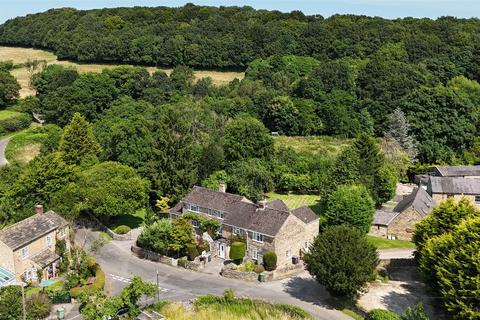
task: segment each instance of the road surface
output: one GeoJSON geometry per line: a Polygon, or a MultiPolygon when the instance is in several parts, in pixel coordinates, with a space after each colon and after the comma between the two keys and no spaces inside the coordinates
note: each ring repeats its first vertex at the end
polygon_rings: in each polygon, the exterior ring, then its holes
{"type": "Polygon", "coordinates": [[[378,250],[380,259],[406,259],[413,258],[413,255],[415,250],[413,249],[386,249],[382,250],[378,250]]]}
{"type": "MultiPolygon", "coordinates": [[[[134,275],[140,276],[145,280],[155,283],[157,279],[157,271],[160,290],[160,298],[175,301],[187,301],[195,298],[200,295],[208,294],[221,295],[228,288],[232,288],[236,295],[254,298],[258,298],[277,303],[283,303],[295,305],[305,310],[317,319],[326,320],[351,320],[351,318],[336,310],[330,309],[326,302],[329,297],[327,291],[307,274],[281,281],[276,281],[262,284],[258,283],[251,283],[230,279],[223,278],[217,275],[195,272],[162,264],[140,259],[132,255],[130,251],[131,241],[111,241],[102,248],[94,256],[107,276],[106,293],[113,295],[118,294],[129,282],[134,275]]],[[[98,237],[98,233],[85,229],[78,229],[76,235],[76,244],[88,250],[94,240],[98,237]]]]}
{"type": "Polygon", "coordinates": [[[5,150],[7,145],[11,138],[12,137],[8,137],[1,140],[0,141],[0,167],[4,166],[4,165],[8,164],[8,162],[5,156],[5,150]]]}

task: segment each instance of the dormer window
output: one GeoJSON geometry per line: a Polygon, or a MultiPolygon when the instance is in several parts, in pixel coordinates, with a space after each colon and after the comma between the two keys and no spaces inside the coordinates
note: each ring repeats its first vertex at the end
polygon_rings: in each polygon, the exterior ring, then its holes
{"type": "Polygon", "coordinates": [[[264,238],[263,234],[255,232],[253,232],[252,235],[252,240],[256,242],[262,243],[264,242],[264,238]]]}
{"type": "Polygon", "coordinates": [[[208,209],[208,215],[216,217],[220,219],[224,219],[224,212],[223,212],[219,210],[212,209],[208,209]]]}
{"type": "Polygon", "coordinates": [[[200,212],[199,210],[199,206],[194,204],[185,203],[184,208],[188,211],[190,211],[198,213],[200,212]]]}

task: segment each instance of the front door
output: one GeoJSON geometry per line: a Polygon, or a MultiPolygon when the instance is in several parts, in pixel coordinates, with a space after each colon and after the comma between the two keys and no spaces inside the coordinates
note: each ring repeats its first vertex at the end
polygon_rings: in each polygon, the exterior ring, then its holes
{"type": "Polygon", "coordinates": [[[219,243],[219,257],[223,259],[225,259],[225,244],[223,243],[219,243]]]}

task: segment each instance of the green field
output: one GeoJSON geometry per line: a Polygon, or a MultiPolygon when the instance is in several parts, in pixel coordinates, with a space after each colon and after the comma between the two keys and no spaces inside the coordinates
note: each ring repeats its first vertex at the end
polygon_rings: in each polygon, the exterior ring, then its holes
{"type": "Polygon", "coordinates": [[[7,146],[6,151],[6,158],[10,161],[16,161],[26,163],[30,161],[38,155],[42,146],[43,142],[48,138],[48,134],[44,132],[39,132],[37,128],[33,127],[20,132],[15,133],[10,141],[7,146]]]}
{"type": "Polygon", "coordinates": [[[304,153],[308,153],[317,155],[328,156],[336,156],[346,147],[351,143],[351,139],[344,139],[328,136],[297,137],[279,136],[274,138],[275,146],[280,147],[278,146],[290,147],[296,151],[304,153]]]}
{"type": "Polygon", "coordinates": [[[111,218],[110,221],[104,221],[104,222],[107,226],[109,229],[113,230],[119,226],[124,225],[125,225],[133,229],[140,227],[144,221],[146,212],[145,209],[142,209],[137,211],[132,215],[123,214],[125,215],[119,215],[111,218]]]}
{"type": "Polygon", "coordinates": [[[310,207],[312,210],[318,214],[320,214],[319,205],[319,195],[309,194],[296,194],[292,193],[284,194],[272,192],[267,194],[267,199],[272,200],[279,199],[285,202],[286,205],[291,209],[300,208],[298,207],[306,206],[310,207]]]}
{"type": "Polygon", "coordinates": [[[0,110],[0,121],[12,118],[18,117],[24,114],[14,111],[6,110],[0,110]]]}
{"type": "Polygon", "coordinates": [[[413,242],[402,240],[390,240],[382,238],[370,236],[367,236],[367,240],[371,243],[377,247],[377,249],[415,249],[415,246],[413,242]]]}

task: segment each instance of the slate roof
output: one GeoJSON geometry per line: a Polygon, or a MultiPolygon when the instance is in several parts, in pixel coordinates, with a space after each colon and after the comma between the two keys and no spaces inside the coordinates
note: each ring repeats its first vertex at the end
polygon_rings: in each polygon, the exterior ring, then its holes
{"type": "Polygon", "coordinates": [[[31,260],[38,265],[43,268],[60,259],[60,256],[57,254],[48,249],[47,249],[30,258],[30,260],[31,260]]]}
{"type": "Polygon", "coordinates": [[[431,176],[427,185],[427,192],[430,194],[455,194],[476,195],[480,195],[480,178],[469,177],[471,178],[461,177],[443,177],[431,176]]]}
{"type": "Polygon", "coordinates": [[[18,249],[31,242],[61,227],[65,226],[69,223],[53,211],[49,211],[43,214],[36,214],[15,224],[0,230],[0,241],[1,241],[13,250],[18,249]]]}
{"type": "Polygon", "coordinates": [[[373,225],[380,225],[387,226],[401,213],[397,212],[384,210],[377,210],[375,213],[374,218],[373,225]]]}
{"type": "Polygon", "coordinates": [[[423,217],[427,215],[431,209],[435,205],[434,201],[424,188],[420,187],[416,187],[410,195],[406,196],[397,204],[393,210],[395,212],[402,212],[411,207],[417,211],[423,217]]]}
{"type": "Polygon", "coordinates": [[[474,176],[480,176],[480,165],[476,165],[478,166],[438,166],[434,167],[434,169],[437,173],[439,176],[448,177],[453,177],[474,176]]]}
{"type": "Polygon", "coordinates": [[[319,218],[318,217],[312,209],[311,209],[307,206],[302,206],[291,211],[292,215],[293,214],[302,221],[307,224],[312,222],[319,218]]]}
{"type": "Polygon", "coordinates": [[[201,207],[219,210],[224,212],[223,224],[229,225],[261,233],[265,235],[274,237],[278,233],[290,214],[287,207],[281,200],[277,200],[267,203],[266,208],[262,210],[255,204],[241,196],[228,193],[220,192],[201,187],[195,186],[185,198],[180,203],[180,205],[176,205],[170,212],[177,215],[181,214],[182,202],[199,205],[201,207]]]}

